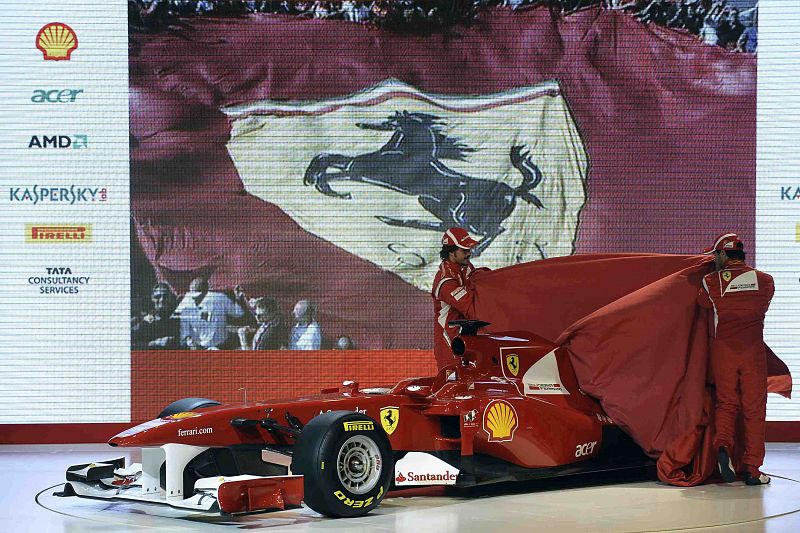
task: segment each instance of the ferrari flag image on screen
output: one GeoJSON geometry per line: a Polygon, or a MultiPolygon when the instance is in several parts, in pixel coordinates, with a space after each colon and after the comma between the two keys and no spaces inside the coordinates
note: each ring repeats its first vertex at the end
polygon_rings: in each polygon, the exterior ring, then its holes
{"type": "Polygon", "coordinates": [[[280,207],[304,229],[396,275],[427,291],[439,263],[440,234],[454,225],[467,229],[479,242],[473,253],[490,268],[573,253],[579,213],[586,200],[587,155],[567,106],[555,81],[496,94],[460,97],[427,94],[393,79],[356,94],[317,102],[294,103],[263,101],[223,109],[234,120],[228,149],[248,192],[280,207]]]}

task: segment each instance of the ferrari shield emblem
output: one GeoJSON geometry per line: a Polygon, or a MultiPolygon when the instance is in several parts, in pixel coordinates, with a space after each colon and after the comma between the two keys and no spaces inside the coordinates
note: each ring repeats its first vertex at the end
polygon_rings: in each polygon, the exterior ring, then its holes
{"type": "Polygon", "coordinates": [[[728,282],[731,280],[732,276],[730,271],[723,271],[722,276],[725,281],[728,282]]]}
{"type": "Polygon", "coordinates": [[[439,264],[439,237],[448,227],[467,227],[480,241],[473,251],[483,267],[498,268],[511,264],[573,254],[580,212],[586,202],[588,159],[575,122],[556,81],[492,94],[439,96],[391,78],[353,94],[315,101],[258,100],[222,109],[232,122],[228,151],[247,192],[280,208],[305,230],[429,292],[439,264]],[[288,151],[286,139],[296,139],[288,151]]]}
{"type": "Polygon", "coordinates": [[[506,356],[505,360],[506,362],[506,366],[509,371],[513,376],[517,376],[519,372],[519,358],[516,354],[511,354],[506,356]]]}
{"type": "Polygon", "coordinates": [[[399,423],[399,407],[385,407],[380,410],[380,416],[381,424],[387,435],[392,435],[399,423]]]}

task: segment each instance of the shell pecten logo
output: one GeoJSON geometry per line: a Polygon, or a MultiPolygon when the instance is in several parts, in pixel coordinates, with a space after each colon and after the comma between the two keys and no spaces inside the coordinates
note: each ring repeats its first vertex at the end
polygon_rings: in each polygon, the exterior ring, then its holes
{"type": "Polygon", "coordinates": [[[36,37],[36,46],[43,54],[45,60],[70,60],[71,54],[78,46],[78,41],[77,36],[74,30],[66,24],[58,22],[54,22],[46,25],[40,29],[36,37]]]}
{"type": "Polygon", "coordinates": [[[505,400],[494,400],[485,409],[483,417],[483,429],[489,434],[488,438],[489,442],[497,442],[512,441],[515,430],[518,426],[518,416],[513,406],[505,400]]]}
{"type": "Polygon", "coordinates": [[[172,420],[179,420],[187,418],[196,417],[200,416],[200,414],[195,412],[188,411],[186,412],[181,412],[177,413],[164,417],[165,419],[172,420]]]}

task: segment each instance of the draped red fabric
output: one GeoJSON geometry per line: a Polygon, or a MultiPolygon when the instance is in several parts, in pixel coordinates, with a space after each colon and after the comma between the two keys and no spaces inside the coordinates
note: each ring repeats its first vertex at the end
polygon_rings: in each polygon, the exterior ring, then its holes
{"type": "MultiPolygon", "coordinates": [[[[491,322],[490,330],[520,329],[533,331],[569,348],[573,365],[582,390],[600,401],[607,413],[651,456],[658,459],[658,475],[663,481],[678,485],[691,485],[703,482],[715,467],[712,444],[713,396],[708,381],[708,359],[711,333],[708,312],[695,303],[702,276],[712,268],[709,256],[645,255],[579,255],[519,265],[484,274],[476,279],[476,316],[491,322]]],[[[770,391],[790,395],[791,383],[786,366],[769,349],[770,391]]]]}
{"type": "MultiPolygon", "coordinates": [[[[356,93],[392,77],[428,93],[451,95],[484,95],[557,80],[574,118],[591,164],[586,182],[587,203],[581,212],[575,243],[576,252],[688,252],[702,248],[710,235],[733,229],[749,244],[755,239],[756,57],[703,44],[694,36],[641,23],[623,12],[591,8],[565,17],[543,7],[515,12],[499,8],[481,14],[479,22],[452,35],[402,35],[344,21],[312,20],[276,15],[256,15],[234,18],[195,17],[161,34],[133,35],[130,59],[131,202],[138,245],[159,279],[169,281],[177,291],[185,291],[192,276],[208,275],[215,290],[230,289],[241,283],[250,295],[275,295],[287,310],[301,297],[316,300],[325,332],[349,335],[364,349],[431,348],[432,319],[429,293],[303,229],[276,205],[247,194],[226,148],[232,124],[220,108],[265,99],[307,102],[356,93]],[[710,209],[735,189],[738,209],[710,209]]],[[[151,286],[143,283],[139,290],[146,296],[151,286]]]]}

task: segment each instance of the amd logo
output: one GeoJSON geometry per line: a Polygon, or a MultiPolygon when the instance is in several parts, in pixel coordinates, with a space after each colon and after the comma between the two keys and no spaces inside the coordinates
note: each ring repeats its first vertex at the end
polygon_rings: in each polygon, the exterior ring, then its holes
{"type": "Polygon", "coordinates": [[[28,148],[48,148],[65,149],[70,148],[74,149],[88,148],[88,135],[75,135],[71,137],[66,135],[54,135],[50,136],[44,135],[33,135],[29,142],[28,148]]]}
{"type": "Polygon", "coordinates": [[[33,90],[31,101],[35,103],[69,103],[74,102],[79,94],[85,92],[81,89],[53,89],[49,90],[41,89],[33,90]]]}

